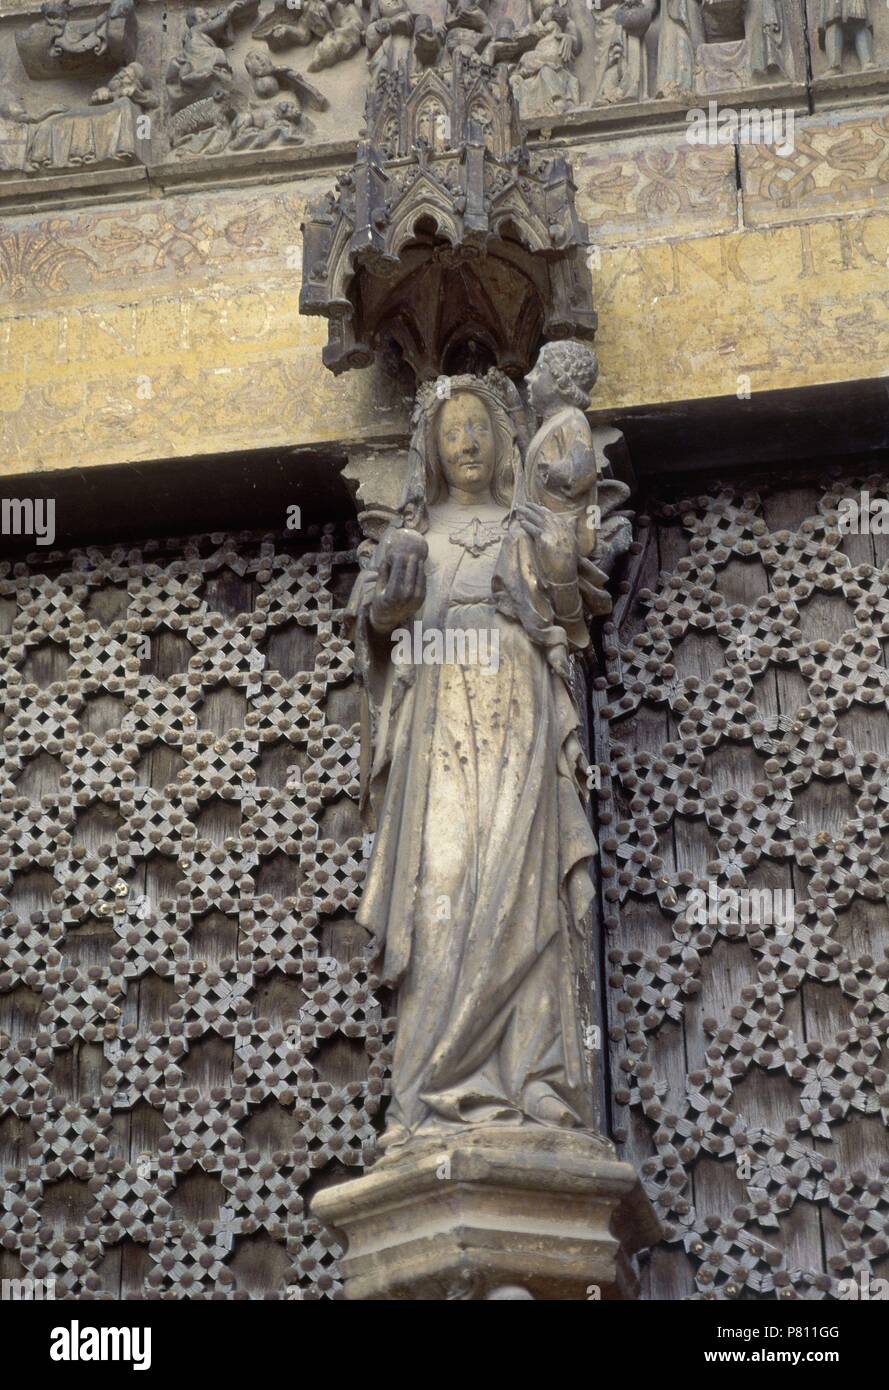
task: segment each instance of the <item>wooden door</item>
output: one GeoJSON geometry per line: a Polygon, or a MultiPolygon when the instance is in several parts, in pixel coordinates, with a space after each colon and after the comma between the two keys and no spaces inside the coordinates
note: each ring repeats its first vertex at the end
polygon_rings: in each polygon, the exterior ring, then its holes
{"type": "Polygon", "coordinates": [[[812,1298],[844,1295],[840,1280],[884,1275],[889,1236],[886,1050],[889,858],[883,856],[889,822],[887,688],[889,539],[839,530],[840,499],[887,498],[886,478],[834,476],[772,478],[687,494],[664,488],[642,500],[650,515],[628,594],[605,640],[606,673],[594,694],[597,749],[605,789],[599,803],[613,1117],[627,1154],[640,1169],[666,1228],[666,1239],[644,1264],[644,1298],[812,1298]]]}
{"type": "Polygon", "coordinates": [[[385,1083],[386,1023],[360,954],[365,935],[353,922],[365,863],[357,810],[357,696],[341,615],[355,572],[355,537],[328,527],[299,547],[289,538],[236,534],[73,551],[53,563],[0,564],[0,664],[3,764],[0,780],[0,1035],[0,1154],[11,1238],[0,1251],[0,1277],[53,1280],[56,1295],[168,1296],[329,1297],[337,1290],[336,1243],[305,1214],[315,1185],[353,1175],[372,1132],[385,1083]]]}

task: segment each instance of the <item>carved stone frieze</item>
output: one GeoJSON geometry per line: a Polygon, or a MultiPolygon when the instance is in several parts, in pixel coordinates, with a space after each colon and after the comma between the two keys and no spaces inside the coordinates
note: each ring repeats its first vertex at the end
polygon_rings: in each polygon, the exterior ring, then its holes
{"type": "Polygon", "coordinates": [[[582,45],[581,34],[566,5],[554,5],[547,0],[530,0],[531,18],[529,24],[516,33],[516,40],[524,49],[517,60],[511,81],[518,101],[521,115],[528,118],[560,114],[574,109],[580,102],[580,85],[572,69],[574,59],[580,53],[582,45]]]}
{"type": "Polygon", "coordinates": [[[303,113],[304,104],[315,110],[327,110],[327,100],[303,75],[289,67],[275,63],[267,52],[252,49],[243,60],[254,99],[247,99],[228,84],[215,86],[210,94],[187,104],[173,113],[170,130],[171,144],[179,155],[217,153],[225,149],[265,148],[274,144],[303,144],[313,129],[312,123],[303,113]]]}
{"type": "Polygon", "coordinates": [[[858,92],[876,95],[885,85],[885,76],[889,61],[889,10],[871,0],[807,0],[807,22],[813,90],[824,101],[849,101],[858,92]]]}
{"type": "Polygon", "coordinates": [[[764,83],[793,82],[799,67],[799,10],[790,0],[662,0],[659,16],[655,95],[681,98],[694,92],[711,94],[764,83]]]}
{"type": "Polygon", "coordinates": [[[856,60],[858,70],[863,72],[875,67],[873,23],[870,0],[821,0],[818,13],[817,34],[818,46],[825,54],[825,75],[834,75],[846,71],[856,60]]]}
{"type": "Polygon", "coordinates": [[[72,12],[69,0],[48,0],[40,9],[41,18],[14,35],[20,60],[29,78],[38,80],[66,76],[94,76],[112,72],[132,61],[136,55],[137,31],[135,0],[113,0],[96,14],[83,17],[83,11],[72,12]]]}
{"type": "Polygon", "coordinates": [[[258,0],[232,0],[228,5],[211,10],[196,8],[187,10],[180,49],[167,66],[166,83],[173,111],[187,105],[219,88],[230,85],[234,75],[226,51],[234,42],[235,26],[255,13],[258,7],[258,0]]]}
{"type": "Polygon", "coordinates": [[[593,11],[594,34],[593,45],[595,64],[593,78],[593,99],[601,102],[642,101],[649,96],[649,53],[646,41],[655,11],[655,0],[603,0],[602,5],[593,11]]]}
{"type": "Polygon", "coordinates": [[[100,105],[121,97],[127,97],[143,110],[150,110],[157,107],[158,99],[152,91],[142,65],[137,62],[132,62],[123,67],[104,85],[96,89],[90,99],[91,104],[100,105]]]}
{"type": "Polygon", "coordinates": [[[28,172],[70,168],[102,168],[133,161],[138,155],[140,143],[140,108],[155,103],[151,94],[132,72],[118,83],[97,89],[86,105],[52,109],[40,115],[29,113],[19,101],[0,98],[0,171],[28,172]]]}
{"type": "Polygon", "coordinates": [[[252,32],[253,39],[265,41],[271,50],[276,52],[296,46],[303,47],[314,45],[313,56],[308,65],[308,71],[318,71],[344,61],[357,53],[364,41],[366,18],[360,0],[350,4],[343,0],[307,0],[298,8],[284,0],[274,0],[271,11],[263,17],[252,32]]]}
{"type": "Polygon", "coordinates": [[[7,58],[9,78],[0,97],[0,174],[30,174],[115,168],[147,157],[152,121],[144,114],[158,105],[150,73],[136,57],[139,33],[133,0],[112,0],[111,5],[74,7],[66,0],[42,5],[38,18],[26,27],[0,31],[0,59],[7,58]],[[2,46],[4,34],[10,45],[4,54],[2,46]]]}
{"type": "MultiPolygon", "coordinates": [[[[494,89],[509,86],[523,131],[535,139],[566,127],[675,119],[682,107],[706,107],[709,98],[787,105],[804,96],[807,66],[801,0],[608,0],[549,4],[542,0],[396,0],[304,0],[297,9],[285,0],[235,0],[205,8],[174,0],[162,7],[121,0],[99,5],[54,0],[0,20],[0,72],[5,64],[0,161],[0,195],[5,174],[44,174],[139,162],[171,165],[166,176],[175,181],[177,161],[223,155],[249,165],[249,152],[267,148],[329,147],[368,138],[385,157],[404,147],[402,82],[414,84],[424,71],[495,72],[494,89]],[[135,142],[112,136],[107,118],[93,136],[83,117],[99,81],[105,90],[117,75],[116,92],[157,117],[142,121],[135,142]],[[38,141],[38,157],[30,157],[28,127],[49,114],[63,134],[38,141]],[[369,115],[375,133],[362,132],[362,118],[369,115]],[[157,98],[155,106],[140,97],[146,91],[157,98]],[[39,81],[41,99],[30,89],[39,81]]],[[[857,87],[874,88],[889,44],[889,14],[869,0],[806,0],[815,90],[829,100],[848,100],[857,87]]],[[[415,130],[435,156],[453,147],[446,101],[428,101],[415,130]]],[[[489,145],[500,127],[481,103],[474,114],[489,145]]]]}

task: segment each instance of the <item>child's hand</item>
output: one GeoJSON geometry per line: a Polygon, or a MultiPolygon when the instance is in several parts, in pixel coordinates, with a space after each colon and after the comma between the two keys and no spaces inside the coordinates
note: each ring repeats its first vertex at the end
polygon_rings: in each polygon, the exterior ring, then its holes
{"type": "Polygon", "coordinates": [[[578,560],[574,529],[574,519],[570,514],[552,512],[547,508],[531,502],[516,508],[515,515],[526,532],[533,540],[544,577],[548,582],[561,585],[576,581],[578,560]]]}

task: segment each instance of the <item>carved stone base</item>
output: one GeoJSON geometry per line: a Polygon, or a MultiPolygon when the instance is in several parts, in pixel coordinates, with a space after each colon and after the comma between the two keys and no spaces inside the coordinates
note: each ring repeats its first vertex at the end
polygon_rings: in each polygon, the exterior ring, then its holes
{"type": "Polygon", "coordinates": [[[580,1132],[537,1127],[471,1127],[446,1137],[415,1140],[383,1157],[365,1176],[318,1193],[312,1203],[312,1215],[341,1233],[349,1245],[342,1264],[349,1300],[475,1300],[530,1297],[538,1300],[630,1299],[639,1291],[629,1256],[660,1239],[659,1224],[631,1165],[618,1160],[609,1142],[580,1132]]]}

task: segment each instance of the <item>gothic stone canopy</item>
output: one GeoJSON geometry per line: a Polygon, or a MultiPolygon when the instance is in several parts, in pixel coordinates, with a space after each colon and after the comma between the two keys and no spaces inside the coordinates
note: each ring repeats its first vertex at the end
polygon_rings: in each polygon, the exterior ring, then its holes
{"type": "Polygon", "coordinates": [[[370,88],[367,105],[368,139],[359,145],[357,163],[321,201],[311,206],[304,227],[304,276],[299,308],[329,318],[329,336],[323,362],[334,372],[369,365],[376,351],[396,351],[422,380],[444,373],[494,364],[516,377],[527,370],[541,341],[569,337],[592,338],[596,325],[586,253],[586,227],[577,217],[570,168],[564,158],[530,151],[520,143],[517,113],[505,66],[488,64],[457,49],[445,60],[424,67],[419,55],[430,50],[427,33],[425,51],[415,34],[413,67],[400,66],[378,73],[370,88]]]}

